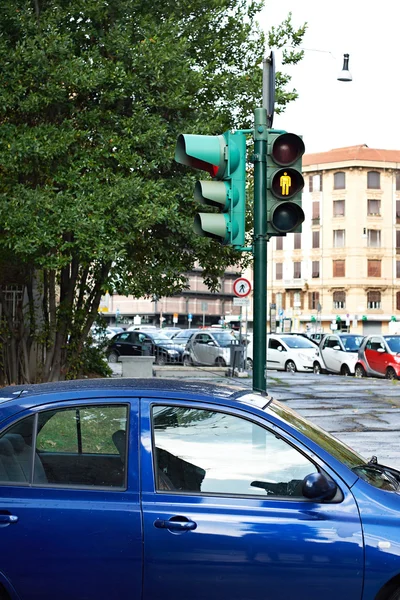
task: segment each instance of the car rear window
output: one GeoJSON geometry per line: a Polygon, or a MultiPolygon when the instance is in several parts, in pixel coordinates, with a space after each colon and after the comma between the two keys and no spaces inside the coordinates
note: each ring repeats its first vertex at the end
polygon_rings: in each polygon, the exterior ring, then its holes
{"type": "Polygon", "coordinates": [[[290,348],[294,349],[301,348],[311,348],[315,349],[316,345],[312,342],[305,338],[301,336],[298,337],[294,336],[282,336],[280,339],[290,348]]]}
{"type": "Polygon", "coordinates": [[[344,346],[346,351],[350,352],[354,352],[357,351],[361,344],[363,339],[363,336],[341,336],[341,340],[344,346]]]}

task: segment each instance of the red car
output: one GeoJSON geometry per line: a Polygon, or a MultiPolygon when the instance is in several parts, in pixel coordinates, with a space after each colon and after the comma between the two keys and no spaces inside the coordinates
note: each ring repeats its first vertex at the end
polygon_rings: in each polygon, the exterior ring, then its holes
{"type": "Polygon", "coordinates": [[[355,377],[373,376],[378,377],[384,377],[388,379],[396,379],[400,378],[400,335],[370,335],[365,337],[358,351],[358,360],[355,366],[355,377]]]}

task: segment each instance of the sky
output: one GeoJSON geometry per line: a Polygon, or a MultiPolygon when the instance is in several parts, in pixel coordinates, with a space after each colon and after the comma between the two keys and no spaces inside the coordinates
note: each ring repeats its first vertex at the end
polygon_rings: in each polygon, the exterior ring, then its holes
{"type": "MultiPolygon", "coordinates": [[[[372,148],[391,149],[400,149],[400,46],[399,42],[400,14],[400,0],[381,0],[377,3],[370,0],[337,0],[330,2],[323,0],[266,0],[266,7],[257,20],[266,33],[272,25],[278,25],[291,11],[294,27],[307,21],[308,27],[302,46],[306,49],[302,62],[296,67],[283,67],[292,77],[292,83],[300,97],[288,106],[283,115],[275,115],[273,127],[302,135],[308,153],[319,152],[341,147],[364,144],[372,148]],[[353,78],[352,82],[338,82],[337,77],[342,68],[344,52],[350,54],[349,69],[353,78]]],[[[281,52],[275,52],[276,70],[281,70],[281,52]]]]}

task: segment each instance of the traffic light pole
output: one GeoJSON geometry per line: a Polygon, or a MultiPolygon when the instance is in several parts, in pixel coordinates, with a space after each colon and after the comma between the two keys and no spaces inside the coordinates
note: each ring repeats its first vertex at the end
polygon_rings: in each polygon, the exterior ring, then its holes
{"type": "Polygon", "coordinates": [[[253,308],[254,338],[253,349],[253,389],[266,394],[266,379],[265,375],[266,365],[266,341],[267,319],[267,204],[266,200],[267,186],[267,143],[268,139],[267,110],[263,108],[256,108],[254,115],[254,154],[253,158],[254,166],[254,281],[253,308]]]}

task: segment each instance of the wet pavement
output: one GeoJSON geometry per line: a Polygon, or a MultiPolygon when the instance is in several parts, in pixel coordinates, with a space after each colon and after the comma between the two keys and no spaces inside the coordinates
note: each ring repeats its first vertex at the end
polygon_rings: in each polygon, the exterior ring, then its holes
{"type": "MultiPolygon", "coordinates": [[[[352,447],[366,458],[376,455],[381,463],[391,465],[400,469],[400,381],[390,381],[382,379],[345,377],[330,375],[316,375],[309,373],[292,373],[267,371],[267,389],[269,394],[286,404],[310,420],[331,433],[352,447]]],[[[200,368],[192,368],[188,370],[181,367],[155,367],[156,376],[190,379],[204,377],[213,382],[236,384],[240,386],[252,388],[252,379],[226,378],[224,369],[200,368]]],[[[112,365],[116,376],[121,376],[120,365],[112,365]]]]}

